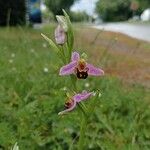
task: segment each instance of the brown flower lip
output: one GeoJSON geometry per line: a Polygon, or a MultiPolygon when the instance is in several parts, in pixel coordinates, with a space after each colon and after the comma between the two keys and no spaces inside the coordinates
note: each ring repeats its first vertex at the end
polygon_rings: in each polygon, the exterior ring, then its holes
{"type": "Polygon", "coordinates": [[[65,109],[69,109],[71,106],[72,108],[72,106],[74,102],[72,99],[69,99],[69,100],[65,102],[65,109]]]}
{"type": "Polygon", "coordinates": [[[88,76],[87,70],[85,71],[80,71],[77,67],[76,70],[76,75],[78,79],[86,79],[88,76]]]}

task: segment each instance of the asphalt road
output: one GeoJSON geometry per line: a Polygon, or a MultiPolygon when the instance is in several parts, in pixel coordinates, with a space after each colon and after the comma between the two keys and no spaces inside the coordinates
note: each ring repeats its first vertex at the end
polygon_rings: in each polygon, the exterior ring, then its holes
{"type": "Polygon", "coordinates": [[[108,23],[106,24],[96,25],[92,27],[99,29],[102,29],[106,31],[110,31],[119,32],[130,36],[135,38],[150,42],[150,24],[138,24],[122,23],[108,23]]]}

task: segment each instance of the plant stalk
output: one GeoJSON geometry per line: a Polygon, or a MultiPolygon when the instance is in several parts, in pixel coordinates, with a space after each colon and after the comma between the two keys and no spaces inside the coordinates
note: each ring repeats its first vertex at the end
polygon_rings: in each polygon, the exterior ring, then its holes
{"type": "Polygon", "coordinates": [[[82,119],[80,127],[80,133],[78,145],[78,150],[84,150],[85,140],[85,135],[87,124],[87,118],[83,113],[82,115],[82,119]]]}

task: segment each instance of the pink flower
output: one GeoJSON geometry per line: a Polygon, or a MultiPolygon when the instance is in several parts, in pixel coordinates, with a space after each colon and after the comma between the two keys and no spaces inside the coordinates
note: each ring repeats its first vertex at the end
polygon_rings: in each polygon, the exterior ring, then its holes
{"type": "Polygon", "coordinates": [[[68,64],[62,67],[61,68],[59,74],[60,75],[65,75],[76,74],[77,78],[81,79],[85,79],[89,76],[87,75],[97,76],[104,75],[104,71],[102,69],[94,67],[92,64],[88,64],[84,59],[80,59],[79,53],[75,52],[73,52],[72,55],[71,62],[68,64]]]}
{"type": "Polygon", "coordinates": [[[57,44],[61,45],[65,43],[66,39],[66,34],[63,28],[62,28],[59,24],[55,30],[55,39],[57,44]]]}
{"type": "Polygon", "coordinates": [[[58,113],[58,115],[62,115],[68,112],[73,110],[76,106],[76,104],[80,102],[81,101],[88,99],[93,93],[94,92],[89,92],[89,93],[86,91],[81,92],[83,93],[79,93],[75,95],[71,98],[65,103],[65,110],[58,113]]]}

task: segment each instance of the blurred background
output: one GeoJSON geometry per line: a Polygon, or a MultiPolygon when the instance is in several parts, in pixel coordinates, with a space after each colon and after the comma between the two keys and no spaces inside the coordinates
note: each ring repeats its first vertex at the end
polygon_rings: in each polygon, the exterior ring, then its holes
{"type": "MultiPolygon", "coordinates": [[[[55,15],[62,15],[62,9],[65,9],[69,15],[73,25],[75,39],[73,48],[81,54],[86,53],[88,57],[88,62],[100,67],[105,71],[105,76],[101,77],[90,77],[86,80],[77,80],[78,92],[84,90],[91,91],[99,89],[103,95],[98,100],[93,115],[89,117],[89,121],[87,125],[85,144],[85,150],[150,150],[150,52],[150,0],[0,0],[0,150],[10,150],[17,141],[20,150],[76,150],[79,137],[81,111],[77,108],[72,112],[62,117],[57,115],[60,110],[63,110],[67,92],[70,92],[71,87],[70,82],[70,78],[58,76],[59,68],[63,65],[56,54],[46,41],[42,38],[41,33],[45,34],[55,42],[54,31],[57,25],[55,15]]],[[[92,104],[92,98],[83,103],[88,107],[92,104]]]]}
{"type": "Polygon", "coordinates": [[[150,1],[148,0],[117,0],[115,1],[105,0],[54,0],[56,1],[50,0],[15,0],[17,1],[8,0],[6,4],[5,0],[1,0],[0,3],[1,8],[0,11],[0,25],[13,25],[22,24],[20,25],[31,23],[38,23],[54,21],[54,17],[57,13],[57,15],[62,15],[62,9],[65,9],[69,14],[73,22],[88,22],[92,23],[107,22],[114,22],[130,20],[138,21],[149,21],[150,19],[150,1]]]}

